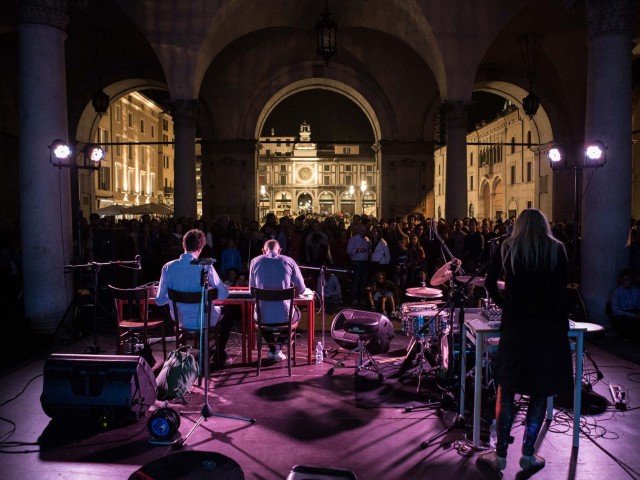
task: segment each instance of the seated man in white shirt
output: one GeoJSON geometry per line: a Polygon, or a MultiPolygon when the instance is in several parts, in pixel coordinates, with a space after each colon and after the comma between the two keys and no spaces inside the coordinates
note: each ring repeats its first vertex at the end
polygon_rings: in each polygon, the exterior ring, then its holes
{"type": "MultiPolygon", "coordinates": [[[[179,259],[168,262],[163,266],[156,299],[156,305],[170,304],[171,316],[175,319],[172,303],[169,302],[168,290],[170,289],[182,292],[201,292],[201,273],[203,268],[207,272],[208,284],[210,288],[218,289],[218,299],[226,299],[229,294],[227,286],[222,282],[212,265],[198,265],[197,260],[206,242],[206,235],[201,231],[193,228],[184,235],[182,241],[184,252],[179,259]]],[[[233,319],[229,317],[225,318],[224,311],[212,304],[211,308],[210,327],[214,327],[219,321],[223,322],[220,334],[220,345],[216,346],[223,364],[227,358],[225,349],[233,319]]],[[[181,327],[190,330],[197,330],[200,325],[200,304],[178,304],[181,327]]]]}
{"type": "MultiPolygon", "coordinates": [[[[306,288],[302,274],[297,264],[292,258],[280,254],[281,249],[277,240],[269,239],[263,247],[263,255],[254,258],[251,262],[249,270],[249,286],[266,289],[282,289],[295,287],[296,296],[300,295],[306,288]]],[[[262,311],[263,323],[281,323],[285,319],[289,308],[286,300],[282,302],[265,302],[262,311]]],[[[269,347],[268,359],[279,362],[287,358],[281,350],[282,344],[288,340],[285,335],[280,335],[276,342],[272,332],[264,332],[263,337],[269,347]]],[[[297,324],[301,313],[295,308],[292,324],[297,324]]]]}

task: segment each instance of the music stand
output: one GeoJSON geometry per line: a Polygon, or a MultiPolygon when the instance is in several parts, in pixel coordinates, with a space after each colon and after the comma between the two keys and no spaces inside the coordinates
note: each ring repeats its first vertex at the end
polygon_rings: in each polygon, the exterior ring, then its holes
{"type": "Polygon", "coordinates": [[[179,412],[183,415],[196,414],[200,414],[199,418],[191,429],[184,438],[176,441],[174,445],[175,449],[182,448],[202,422],[207,420],[213,416],[226,418],[248,422],[253,424],[257,419],[236,416],[218,413],[214,413],[209,401],[209,353],[210,349],[208,336],[209,326],[208,317],[206,313],[209,307],[208,302],[207,293],[209,285],[208,277],[209,273],[207,266],[212,267],[209,259],[205,259],[197,263],[201,265],[200,278],[201,293],[200,306],[198,316],[198,327],[200,338],[200,345],[199,365],[200,379],[204,376],[204,397],[202,407],[200,411],[187,411],[179,412]]]}

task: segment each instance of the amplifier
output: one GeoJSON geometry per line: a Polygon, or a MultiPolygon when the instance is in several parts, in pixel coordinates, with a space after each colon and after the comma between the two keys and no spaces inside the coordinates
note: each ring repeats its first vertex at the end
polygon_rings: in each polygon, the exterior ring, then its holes
{"type": "Polygon", "coordinates": [[[148,363],[141,356],[65,354],[52,354],[46,361],[44,367],[43,391],[40,399],[43,410],[50,418],[75,418],[82,417],[102,421],[136,421],[147,412],[149,408],[156,400],[156,380],[148,363]]]}

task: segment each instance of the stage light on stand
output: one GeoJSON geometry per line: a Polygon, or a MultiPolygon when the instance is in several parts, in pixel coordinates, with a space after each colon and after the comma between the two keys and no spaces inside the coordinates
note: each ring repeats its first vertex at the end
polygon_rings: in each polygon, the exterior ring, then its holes
{"type": "Polygon", "coordinates": [[[604,166],[606,162],[606,146],[600,141],[594,141],[587,145],[585,149],[585,168],[596,168],[604,166]]]}
{"type": "Polygon", "coordinates": [[[93,144],[89,144],[82,150],[85,156],[85,160],[89,160],[89,165],[99,166],[101,161],[105,158],[105,152],[103,148],[98,145],[93,144]]]}
{"type": "Polygon", "coordinates": [[[553,147],[547,152],[547,156],[550,162],[550,167],[551,165],[552,170],[556,170],[560,168],[564,165],[565,161],[564,155],[561,149],[557,147],[553,147]]]}
{"type": "Polygon", "coordinates": [[[73,150],[69,144],[65,141],[60,139],[55,139],[49,147],[50,153],[50,163],[55,166],[62,167],[67,167],[70,165],[71,159],[73,155],[73,150]]]}

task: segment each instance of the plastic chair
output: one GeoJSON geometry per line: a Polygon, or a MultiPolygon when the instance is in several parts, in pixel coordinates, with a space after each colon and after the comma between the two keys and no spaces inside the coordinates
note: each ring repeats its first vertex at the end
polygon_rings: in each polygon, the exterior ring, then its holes
{"type": "Polygon", "coordinates": [[[264,289],[252,287],[251,293],[255,300],[256,321],[256,325],[258,332],[258,352],[257,375],[260,375],[261,366],[262,336],[263,332],[270,332],[279,337],[286,333],[288,340],[287,362],[288,364],[288,375],[292,377],[292,359],[294,365],[296,364],[295,341],[295,333],[299,322],[293,323],[293,317],[295,293],[295,287],[283,289],[264,289]],[[262,310],[263,302],[281,302],[289,300],[289,307],[285,320],[274,323],[265,321],[262,310]]]}
{"type": "Polygon", "coordinates": [[[148,317],[149,309],[149,292],[147,288],[143,287],[128,289],[123,289],[108,285],[111,291],[114,299],[117,319],[116,352],[119,354],[124,354],[124,346],[128,341],[131,345],[130,353],[133,353],[136,339],[141,343],[146,344],[149,337],[149,332],[153,330],[159,331],[162,339],[163,353],[163,358],[166,358],[166,337],[164,327],[164,322],[160,320],[149,321],[148,317]]]}

